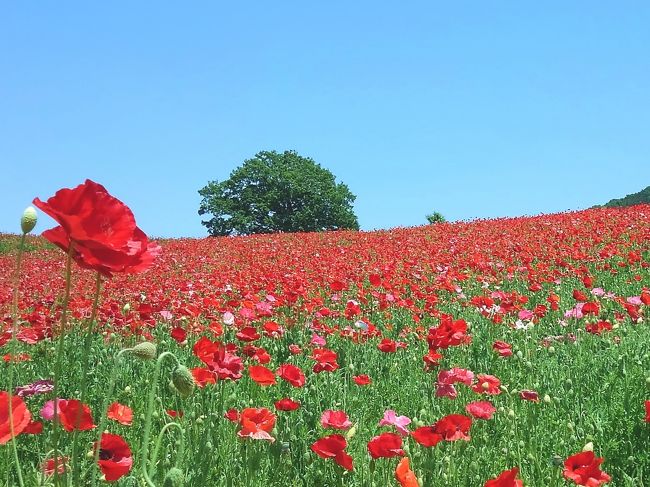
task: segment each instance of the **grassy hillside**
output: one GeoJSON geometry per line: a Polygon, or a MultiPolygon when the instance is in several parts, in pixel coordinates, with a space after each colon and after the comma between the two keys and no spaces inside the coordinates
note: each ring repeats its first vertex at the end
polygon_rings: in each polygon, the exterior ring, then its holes
{"type": "Polygon", "coordinates": [[[644,189],[636,193],[630,194],[622,198],[613,199],[602,206],[606,207],[618,207],[631,206],[641,204],[650,204],[650,185],[644,189]]]}

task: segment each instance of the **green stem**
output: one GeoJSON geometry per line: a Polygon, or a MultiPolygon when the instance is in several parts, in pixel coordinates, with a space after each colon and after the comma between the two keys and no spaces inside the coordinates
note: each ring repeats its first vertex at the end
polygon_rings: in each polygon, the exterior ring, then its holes
{"type": "Polygon", "coordinates": [[[17,443],[14,432],[13,410],[12,398],[13,400],[14,378],[14,370],[15,350],[15,345],[17,333],[18,311],[18,305],[20,278],[20,273],[26,235],[24,232],[21,237],[16,262],[16,269],[14,281],[12,312],[12,332],[11,345],[9,348],[9,355],[10,359],[9,366],[9,388],[8,395],[9,403],[8,408],[10,433],[12,448],[20,487],[24,487],[24,482],[18,454],[17,443]]]}
{"type": "MultiPolygon", "coordinates": [[[[84,342],[84,348],[80,389],[80,401],[84,403],[87,391],[87,378],[89,366],[89,359],[94,329],[98,308],[101,291],[102,277],[98,271],[96,278],[95,292],[90,319],[88,320],[84,342]]],[[[81,422],[82,414],[82,408],[79,408],[75,419],[73,435],[72,458],[72,481],[73,485],[78,485],[80,462],[77,460],[79,433],[78,429],[81,422]]]]}
{"type": "Polygon", "coordinates": [[[149,478],[154,476],[154,469],[159,453],[162,442],[163,435],[171,428],[175,427],[179,429],[180,437],[180,443],[179,450],[177,454],[176,459],[175,466],[178,466],[181,459],[182,459],[184,453],[185,439],[184,430],[177,422],[172,422],[167,424],[163,427],[159,433],[155,446],[151,460],[151,465],[148,474],[149,478]]]}
{"type": "Polygon", "coordinates": [[[96,486],[97,482],[98,470],[94,467],[98,463],[100,452],[101,439],[107,420],[107,410],[113,394],[116,382],[117,372],[119,363],[123,354],[131,351],[131,349],[122,349],[116,356],[109,383],[108,392],[104,399],[103,406],[100,417],[100,422],[98,428],[98,433],[96,445],[94,453],[94,460],[92,468],[93,473],[91,486],[96,486]]]}
{"type": "MultiPolygon", "coordinates": [[[[65,267],[65,291],[62,306],[62,311],[59,329],[59,336],[57,345],[55,366],[53,379],[54,383],[53,389],[54,401],[53,421],[54,481],[55,486],[59,485],[60,481],[58,472],[59,460],[59,434],[58,405],[59,379],[61,372],[63,360],[64,340],[65,332],[67,321],[67,314],[70,295],[71,281],[71,267],[73,248],[72,242],[70,242],[65,267]]],[[[64,472],[64,477],[67,473],[68,472],[64,472]]]]}
{"type": "Polygon", "coordinates": [[[143,439],[141,447],[141,451],[140,466],[142,474],[145,480],[150,487],[155,487],[148,475],[147,467],[149,447],[149,443],[151,431],[152,416],[157,389],[158,383],[158,378],[163,360],[170,355],[180,367],[180,363],[174,354],[168,351],[160,354],[157,360],[153,376],[153,383],[150,390],[148,400],[145,421],[143,439]]]}

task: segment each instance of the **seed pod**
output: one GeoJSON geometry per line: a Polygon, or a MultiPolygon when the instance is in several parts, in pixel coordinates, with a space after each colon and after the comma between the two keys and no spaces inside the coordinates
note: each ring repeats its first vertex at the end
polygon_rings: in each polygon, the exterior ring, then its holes
{"type": "Polygon", "coordinates": [[[24,211],[21,220],[21,227],[23,234],[26,234],[32,231],[35,226],[37,222],[37,213],[34,207],[28,206],[24,211]]]}
{"type": "Polygon", "coordinates": [[[156,345],[150,342],[146,341],[134,346],[131,351],[132,355],[142,360],[152,360],[156,358],[157,352],[156,345]]]}
{"type": "Polygon", "coordinates": [[[183,365],[179,365],[173,370],[172,375],[172,382],[174,386],[182,397],[185,398],[192,394],[194,387],[195,382],[193,376],[187,367],[183,365]]]}

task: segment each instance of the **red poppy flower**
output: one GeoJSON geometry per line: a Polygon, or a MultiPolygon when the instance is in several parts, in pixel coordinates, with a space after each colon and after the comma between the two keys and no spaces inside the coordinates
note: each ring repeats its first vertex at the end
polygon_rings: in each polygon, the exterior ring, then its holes
{"type": "MultiPolygon", "coordinates": [[[[138,273],[147,270],[162,250],[157,244],[148,241],[147,235],[137,227],[133,228],[131,237],[125,241],[118,241],[110,234],[97,233],[90,236],[88,240],[81,240],[67,233],[61,225],[45,231],[41,235],[67,253],[71,242],[73,242],[73,248],[72,257],[81,267],[95,270],[110,278],[113,273],[138,273]]],[[[111,230],[110,223],[103,231],[107,232],[111,230]]]]}
{"type": "Polygon", "coordinates": [[[134,217],[130,209],[119,200],[110,195],[103,186],[87,179],[84,183],[72,189],[61,189],[45,202],[35,197],[34,204],[57,221],[60,226],[44,232],[43,236],[67,252],[71,242],[74,244],[73,257],[80,266],[97,270],[108,277],[114,272],[136,273],[147,269],[160,252],[160,247],[156,244],[149,242],[145,234],[136,226],[134,217]]]}
{"type": "Polygon", "coordinates": [[[247,342],[251,342],[256,340],[260,338],[260,336],[255,327],[250,326],[242,328],[236,335],[236,338],[242,341],[247,342]]]}
{"type": "Polygon", "coordinates": [[[469,432],[472,422],[471,418],[463,415],[453,414],[444,417],[434,424],[434,428],[437,433],[441,435],[443,440],[448,441],[465,440],[470,441],[469,432]]]}
{"type": "Polygon", "coordinates": [[[394,341],[390,339],[385,338],[381,340],[381,341],[378,345],[378,349],[383,352],[386,353],[392,353],[396,352],[397,348],[397,343],[394,341]]]}
{"type": "Polygon", "coordinates": [[[466,411],[472,416],[479,419],[489,420],[492,419],[493,415],[496,411],[496,409],[490,402],[486,401],[476,401],[466,405],[466,411]]]}
{"type": "Polygon", "coordinates": [[[339,292],[347,288],[347,286],[342,282],[337,280],[330,283],[330,289],[335,292],[339,292]]]}
{"type": "Polygon", "coordinates": [[[133,412],[131,408],[127,406],[114,402],[109,407],[107,413],[107,418],[128,426],[132,424],[133,416],[133,412]]]}
{"type": "Polygon", "coordinates": [[[457,346],[470,343],[472,338],[467,334],[467,324],[463,319],[455,320],[449,315],[443,315],[440,322],[439,326],[430,328],[427,338],[430,349],[445,349],[453,346],[457,346]]]}
{"type": "Polygon", "coordinates": [[[528,390],[521,390],[519,394],[520,398],[527,401],[535,402],[539,402],[539,396],[537,392],[536,391],[528,390]]]}
{"type": "Polygon", "coordinates": [[[277,323],[273,321],[268,321],[263,324],[264,333],[267,337],[272,338],[280,338],[284,333],[284,329],[277,323]]]}
{"type": "Polygon", "coordinates": [[[228,420],[235,423],[239,423],[240,415],[238,410],[234,408],[230,408],[225,414],[224,412],[224,417],[228,420]]]}
{"type": "Polygon", "coordinates": [[[513,355],[512,348],[511,350],[511,345],[505,342],[501,341],[495,341],[493,345],[493,349],[502,357],[508,357],[513,355]]]}
{"type": "Polygon", "coordinates": [[[641,294],[640,298],[643,304],[648,305],[650,305],[650,292],[644,290],[641,294]]]}
{"type": "Polygon", "coordinates": [[[204,388],[208,384],[212,384],[216,383],[216,377],[214,373],[210,369],[203,367],[198,367],[190,369],[195,381],[195,382],[199,388],[204,388]]]}
{"type": "Polygon", "coordinates": [[[606,331],[611,331],[613,328],[612,324],[607,321],[599,321],[596,323],[589,323],[585,325],[586,331],[592,334],[599,335],[606,331]]]}
{"type": "Polygon", "coordinates": [[[485,374],[478,374],[476,384],[472,388],[473,391],[480,394],[482,393],[490,395],[499,395],[501,392],[500,386],[501,382],[497,377],[491,375],[485,374]]]}
{"type": "Polygon", "coordinates": [[[243,363],[240,357],[228,351],[226,346],[217,342],[216,351],[208,359],[207,365],[211,371],[217,375],[218,379],[224,379],[237,380],[242,377],[243,363]]]}
{"type": "Polygon", "coordinates": [[[578,485],[590,487],[597,487],[610,481],[611,477],[599,468],[605,459],[596,457],[592,451],[584,451],[571,456],[565,460],[563,474],[567,480],[572,480],[578,485]]]}
{"type": "Polygon", "coordinates": [[[377,274],[370,274],[369,277],[369,281],[372,286],[380,286],[381,284],[381,276],[377,274]]]}
{"type": "Polygon", "coordinates": [[[271,357],[265,349],[261,347],[257,347],[251,344],[247,344],[242,350],[242,353],[248,357],[249,357],[261,364],[265,364],[271,362],[271,357]]]}
{"type": "Polygon", "coordinates": [[[187,337],[187,332],[182,328],[178,327],[174,327],[171,331],[170,334],[171,338],[175,340],[177,343],[181,343],[185,341],[187,337]]]}
{"type": "Polygon", "coordinates": [[[62,400],[57,403],[59,419],[64,429],[69,432],[76,430],[81,431],[89,430],[95,428],[96,426],[93,422],[92,414],[89,406],[76,399],[72,399],[68,400],[62,400]]]}
{"type": "Polygon", "coordinates": [[[600,308],[598,303],[594,302],[587,302],[582,306],[581,311],[584,315],[592,314],[598,316],[599,314],[600,308]]]}
{"type": "Polygon", "coordinates": [[[297,410],[300,406],[300,402],[292,400],[291,398],[284,398],[279,400],[274,403],[275,407],[278,411],[292,411],[297,410]]]}
{"type": "Polygon", "coordinates": [[[65,188],[58,191],[45,202],[36,197],[33,202],[36,206],[49,215],[59,223],[67,234],[72,235],[74,239],[87,240],[93,240],[92,237],[103,231],[107,237],[111,237],[115,242],[127,241],[132,235],[135,224],[135,219],[130,209],[119,200],[109,194],[103,186],[90,180],[86,180],[83,184],[71,189],[65,188]]]}
{"type": "Polygon", "coordinates": [[[322,413],[321,420],[321,424],[323,428],[331,428],[335,429],[346,430],[350,428],[352,424],[347,415],[344,411],[339,411],[327,410],[322,413]]]}
{"type": "Polygon", "coordinates": [[[574,299],[579,302],[586,302],[588,299],[585,293],[579,290],[574,289],[572,294],[574,299]]]}
{"type": "Polygon", "coordinates": [[[356,384],[361,386],[365,385],[369,385],[371,382],[371,380],[369,376],[364,374],[359,374],[361,375],[354,376],[353,379],[356,384]]]}
{"type": "Polygon", "coordinates": [[[339,465],[349,471],[353,470],[353,460],[351,456],[344,451],[347,446],[347,442],[343,436],[337,434],[333,434],[322,438],[314,442],[310,447],[318,456],[325,459],[332,458],[339,465]]]}
{"type": "Polygon", "coordinates": [[[425,362],[425,366],[424,371],[428,371],[435,367],[439,366],[440,361],[444,356],[433,349],[430,349],[427,354],[423,356],[423,361],[425,362]]]}
{"type": "Polygon", "coordinates": [[[305,384],[305,376],[302,370],[298,367],[294,365],[290,364],[283,364],[277,369],[276,374],[283,379],[288,382],[295,387],[303,387],[305,384]]]}
{"type": "Polygon", "coordinates": [[[30,421],[30,422],[25,428],[23,431],[23,434],[41,434],[43,430],[43,423],[39,421],[30,421]]]}
{"type": "Polygon", "coordinates": [[[411,469],[409,459],[408,457],[403,457],[400,461],[397,466],[395,472],[395,479],[397,480],[401,487],[419,487],[419,483],[415,474],[411,469]]]}
{"type": "Polygon", "coordinates": [[[110,482],[116,481],[127,474],[131,470],[133,462],[131,450],[128,445],[121,436],[114,434],[102,433],[99,448],[99,456],[98,465],[106,480],[110,482]]]}
{"type": "Polygon", "coordinates": [[[418,428],[412,432],[412,436],[421,446],[430,447],[436,446],[441,441],[470,440],[469,432],[472,422],[471,418],[463,415],[454,414],[443,417],[432,426],[425,426],[418,428]]]}
{"type": "Polygon", "coordinates": [[[13,422],[13,436],[17,436],[23,432],[28,426],[31,420],[31,414],[28,409],[22,398],[16,395],[11,395],[11,419],[9,415],[9,393],[1,390],[0,395],[0,445],[6,444],[12,437],[11,430],[11,425],[13,422]]]}
{"type": "Polygon", "coordinates": [[[650,423],[650,400],[646,400],[645,403],[645,422],[646,422],[650,423]]]}
{"type": "Polygon", "coordinates": [[[246,408],[241,413],[239,417],[239,422],[241,426],[241,430],[237,434],[241,437],[248,437],[254,439],[260,439],[272,442],[276,440],[269,434],[275,425],[276,417],[272,412],[265,408],[246,408]]]}
{"type": "Polygon", "coordinates": [[[523,487],[523,481],[516,479],[519,470],[516,466],[510,470],[503,471],[497,478],[489,480],[484,484],[484,487],[523,487]]]}
{"type": "Polygon", "coordinates": [[[337,362],[337,353],[331,350],[324,348],[318,348],[313,350],[312,358],[317,361],[313,368],[313,373],[319,373],[324,371],[328,372],[332,372],[338,369],[339,365],[337,362]]]}
{"type": "Polygon", "coordinates": [[[275,376],[272,371],[265,367],[261,365],[251,365],[248,370],[251,379],[261,386],[269,386],[275,384],[276,382],[275,376]]]}
{"type": "Polygon", "coordinates": [[[412,431],[411,435],[415,440],[416,442],[425,447],[433,447],[437,445],[441,440],[442,442],[442,437],[436,430],[433,426],[422,426],[412,431]]]}
{"type": "Polygon", "coordinates": [[[383,433],[378,436],[373,437],[367,444],[368,451],[373,459],[394,457],[397,456],[403,456],[405,453],[402,447],[402,438],[398,435],[394,433],[383,433]]]}

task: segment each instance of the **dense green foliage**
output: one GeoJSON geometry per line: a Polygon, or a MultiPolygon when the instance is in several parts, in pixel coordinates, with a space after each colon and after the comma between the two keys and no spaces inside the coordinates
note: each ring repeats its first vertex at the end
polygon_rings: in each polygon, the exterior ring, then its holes
{"type": "Polygon", "coordinates": [[[613,199],[606,203],[603,207],[616,207],[631,206],[641,204],[650,204],[650,185],[644,189],[636,193],[630,194],[622,198],[617,199],[613,199]]]}
{"type": "Polygon", "coordinates": [[[429,224],[441,223],[445,223],[447,221],[445,217],[439,212],[436,211],[432,213],[425,216],[429,224]]]}
{"type": "Polygon", "coordinates": [[[199,211],[200,215],[212,214],[212,218],[202,222],[213,236],[223,235],[286,232],[301,232],[360,228],[352,207],[355,197],[344,183],[337,183],[333,174],[309,158],[303,157],[292,151],[286,151],[280,154],[274,151],[261,151],[231,173],[230,178],[222,182],[212,181],[198,192],[203,197],[199,211]]]}

